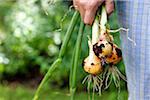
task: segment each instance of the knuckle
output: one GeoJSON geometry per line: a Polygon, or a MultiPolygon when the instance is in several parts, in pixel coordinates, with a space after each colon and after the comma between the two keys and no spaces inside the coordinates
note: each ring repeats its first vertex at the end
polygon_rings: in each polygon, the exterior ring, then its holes
{"type": "Polygon", "coordinates": [[[77,3],[82,6],[83,6],[87,4],[87,1],[85,0],[77,0],[77,3]]]}

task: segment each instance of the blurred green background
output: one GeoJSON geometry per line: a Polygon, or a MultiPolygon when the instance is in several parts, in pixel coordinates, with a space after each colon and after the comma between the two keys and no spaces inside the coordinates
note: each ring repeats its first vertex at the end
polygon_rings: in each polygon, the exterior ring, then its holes
{"type": "MultiPolygon", "coordinates": [[[[59,51],[61,45],[66,31],[70,23],[74,10],[69,8],[73,2],[64,0],[65,1],[57,0],[0,0],[0,100],[31,100],[38,85],[52,63],[58,55],[59,51]]],[[[40,96],[41,100],[69,100],[69,79],[69,68],[71,65],[70,63],[72,52],[73,51],[79,26],[79,19],[70,42],[67,48],[67,52],[63,60],[63,63],[53,74],[50,81],[46,84],[40,96]]],[[[77,80],[78,85],[76,97],[76,100],[87,100],[88,96],[86,89],[86,84],[81,84],[86,74],[83,70],[81,64],[83,59],[88,55],[87,38],[87,34],[90,34],[89,26],[85,28],[84,35],[82,45],[82,51],[79,64],[77,80]]],[[[128,95],[127,91],[127,87],[125,82],[121,81],[121,91],[119,94],[117,89],[115,87],[113,83],[110,88],[103,92],[102,96],[96,95],[96,100],[127,100],[128,95]]],[[[114,12],[110,17],[109,23],[111,28],[116,29],[118,25],[116,13],[114,12]]],[[[119,40],[119,33],[117,34],[113,34],[115,38],[115,42],[119,45],[120,41],[119,40]]],[[[124,72],[124,66],[122,61],[118,66],[121,71],[124,72]]]]}

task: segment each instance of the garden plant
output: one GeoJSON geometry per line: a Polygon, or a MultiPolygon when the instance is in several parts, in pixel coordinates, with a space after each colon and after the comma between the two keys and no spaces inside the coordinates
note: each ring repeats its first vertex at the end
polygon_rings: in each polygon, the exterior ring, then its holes
{"type": "MultiPolygon", "coordinates": [[[[126,79],[124,75],[120,72],[117,66],[117,65],[122,59],[122,52],[120,48],[119,48],[117,44],[115,44],[113,36],[110,34],[114,34],[121,30],[128,31],[127,29],[122,28],[115,30],[111,30],[110,28],[107,20],[108,20],[105,8],[105,6],[102,6],[98,11],[91,29],[91,36],[87,35],[88,40],[87,42],[89,49],[89,54],[87,58],[83,58],[83,62],[82,66],[85,72],[87,72],[87,77],[86,75],[83,81],[84,85],[87,81],[87,88],[89,95],[89,99],[95,100],[94,99],[94,93],[97,92],[101,95],[101,91],[107,89],[113,81],[115,85],[118,89],[119,92],[120,90],[120,80],[122,79],[126,81],[126,79]],[[91,89],[92,91],[92,97],[91,94],[91,89]]],[[[72,46],[74,49],[72,53],[72,57],[70,69],[69,83],[70,89],[70,100],[74,100],[77,86],[77,81],[76,83],[77,77],[77,72],[78,68],[79,58],[81,54],[81,47],[85,25],[81,19],[78,11],[75,11],[73,16],[71,20],[67,31],[60,49],[58,57],[53,63],[45,75],[37,89],[33,99],[38,100],[39,97],[43,87],[46,82],[51,79],[52,74],[56,72],[54,71],[59,67],[61,67],[61,64],[65,55],[66,49],[73,32],[74,29],[78,20],[80,20],[80,25],[78,33],[76,40],[76,45],[72,46]]]]}

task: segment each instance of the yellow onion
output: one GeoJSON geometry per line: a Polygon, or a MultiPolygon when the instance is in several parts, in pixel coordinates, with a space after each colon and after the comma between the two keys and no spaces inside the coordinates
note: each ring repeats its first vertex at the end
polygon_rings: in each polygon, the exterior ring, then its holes
{"type": "Polygon", "coordinates": [[[112,43],[111,43],[106,40],[100,40],[100,41],[93,45],[93,50],[96,56],[100,58],[103,57],[110,55],[112,52],[112,43]]]}
{"type": "Polygon", "coordinates": [[[117,45],[113,44],[113,50],[111,54],[112,55],[107,56],[106,59],[106,63],[113,64],[113,65],[116,64],[121,61],[122,57],[122,53],[120,48],[117,47],[117,45]]]}
{"type": "Polygon", "coordinates": [[[103,71],[102,65],[101,64],[101,60],[95,55],[93,51],[93,47],[90,41],[88,41],[89,47],[89,56],[85,59],[83,63],[85,72],[95,75],[98,74],[103,71]]]}

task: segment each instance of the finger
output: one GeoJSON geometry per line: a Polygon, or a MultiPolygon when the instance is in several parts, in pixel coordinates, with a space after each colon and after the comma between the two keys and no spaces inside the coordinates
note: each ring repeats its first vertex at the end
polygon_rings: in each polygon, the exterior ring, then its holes
{"type": "Polygon", "coordinates": [[[93,22],[95,17],[96,11],[97,10],[86,10],[84,18],[84,23],[87,24],[92,25],[93,22]]]}
{"type": "Polygon", "coordinates": [[[84,21],[85,11],[85,9],[81,6],[77,7],[79,8],[79,10],[81,17],[82,21],[84,21]]]}
{"type": "Polygon", "coordinates": [[[86,24],[92,25],[93,22],[96,14],[96,12],[98,8],[103,2],[105,0],[98,0],[96,1],[92,0],[94,1],[90,0],[92,1],[88,2],[89,4],[88,5],[90,6],[86,6],[85,9],[84,22],[86,24]]]}
{"type": "Polygon", "coordinates": [[[73,0],[73,4],[75,9],[79,11],[81,16],[81,19],[84,20],[85,9],[84,8],[83,4],[86,4],[82,2],[84,1],[81,2],[81,0],[73,0]]]}
{"type": "Polygon", "coordinates": [[[107,15],[108,13],[110,15],[114,10],[114,1],[112,0],[106,0],[105,3],[107,15]]]}

